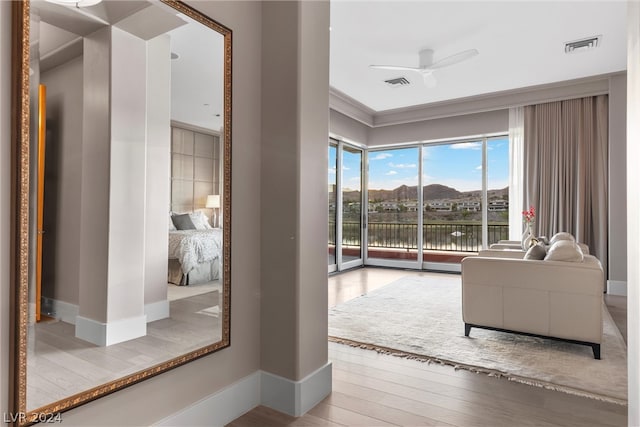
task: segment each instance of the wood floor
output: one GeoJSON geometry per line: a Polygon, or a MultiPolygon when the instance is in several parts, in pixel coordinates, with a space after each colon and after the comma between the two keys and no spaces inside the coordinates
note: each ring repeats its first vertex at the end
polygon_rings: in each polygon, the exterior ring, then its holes
{"type": "Polygon", "coordinates": [[[127,375],[166,361],[185,353],[220,340],[221,336],[221,323],[217,316],[203,311],[220,303],[220,293],[215,291],[205,293],[175,300],[170,302],[170,317],[148,323],[146,336],[104,347],[100,347],[75,337],[75,326],[61,321],[55,321],[31,325],[28,333],[27,382],[27,395],[28,409],[32,410],[127,375]]]}
{"type": "MultiPolygon", "coordinates": [[[[418,426],[627,426],[626,407],[539,388],[440,365],[423,363],[329,342],[329,358],[333,365],[333,393],[302,417],[295,418],[264,407],[258,407],[229,424],[230,427],[277,426],[387,426],[391,425],[418,426]]],[[[434,273],[372,268],[364,268],[329,277],[329,306],[351,299],[407,275],[429,275],[434,273]]],[[[617,322],[626,317],[626,300],[620,296],[607,301],[608,306],[613,306],[612,315],[617,322]]]]}

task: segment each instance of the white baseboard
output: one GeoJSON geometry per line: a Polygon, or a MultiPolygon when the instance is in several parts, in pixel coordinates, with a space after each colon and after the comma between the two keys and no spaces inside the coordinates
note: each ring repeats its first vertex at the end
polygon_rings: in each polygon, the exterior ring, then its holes
{"type": "Polygon", "coordinates": [[[78,305],[73,304],[47,297],[42,297],[42,313],[50,316],[70,324],[75,324],[79,311],[78,305]]]}
{"type": "Polygon", "coordinates": [[[76,325],[75,332],[76,337],[100,346],[108,346],[147,335],[146,334],[146,315],[105,323],[100,322],[81,316],[77,316],[75,324],[76,325]]]}
{"type": "Polygon", "coordinates": [[[301,381],[294,381],[262,371],[257,371],[229,386],[197,402],[181,411],[154,424],[154,426],[195,426],[212,427],[223,426],[260,405],[264,405],[285,413],[295,416],[301,416],[316,405],[331,392],[332,382],[332,363],[328,363],[301,381]]]}
{"type": "Polygon", "coordinates": [[[627,296],[627,281],[607,280],[607,294],[612,295],[627,296]]]}
{"type": "Polygon", "coordinates": [[[261,372],[257,371],[218,392],[208,397],[203,399],[178,413],[162,420],[153,426],[203,426],[212,427],[223,426],[256,407],[260,405],[260,392],[261,372]]]}
{"type": "Polygon", "coordinates": [[[297,417],[301,416],[316,405],[330,393],[332,388],[332,363],[328,363],[300,381],[294,381],[266,372],[262,372],[261,389],[261,398],[262,404],[278,411],[297,417]]]}
{"type": "Polygon", "coordinates": [[[145,304],[144,311],[147,319],[147,323],[163,319],[170,317],[170,304],[168,300],[164,300],[149,304],[145,304]]]}

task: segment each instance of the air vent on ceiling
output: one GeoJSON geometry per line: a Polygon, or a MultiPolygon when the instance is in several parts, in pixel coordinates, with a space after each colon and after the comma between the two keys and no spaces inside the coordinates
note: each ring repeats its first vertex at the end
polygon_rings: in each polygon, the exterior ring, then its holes
{"type": "Polygon", "coordinates": [[[600,45],[601,41],[601,35],[596,36],[578,40],[565,43],[565,53],[574,53],[581,52],[594,49],[600,45]]]}
{"type": "Polygon", "coordinates": [[[389,79],[384,81],[384,82],[393,87],[398,87],[407,85],[411,84],[409,83],[411,82],[404,77],[399,77],[397,78],[389,79]]]}

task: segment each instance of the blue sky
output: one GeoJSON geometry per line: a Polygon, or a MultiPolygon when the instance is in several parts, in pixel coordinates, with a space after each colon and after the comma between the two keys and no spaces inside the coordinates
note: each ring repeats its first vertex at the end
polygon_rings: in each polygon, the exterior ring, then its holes
{"type": "MultiPolygon", "coordinates": [[[[482,173],[482,143],[479,141],[454,144],[424,146],[423,151],[423,184],[427,185],[436,183],[452,187],[460,191],[480,190],[482,173]]],[[[369,151],[369,189],[394,189],[401,185],[416,185],[418,181],[418,148],[391,149],[380,151],[369,151]]],[[[509,150],[507,137],[488,140],[488,189],[497,189],[508,186],[509,164],[509,150]]],[[[345,151],[343,162],[343,186],[347,189],[358,189],[360,185],[359,164],[359,157],[345,151]]],[[[330,150],[329,165],[335,165],[335,154],[330,150]]],[[[330,184],[335,178],[335,167],[329,171],[330,184]]]]}

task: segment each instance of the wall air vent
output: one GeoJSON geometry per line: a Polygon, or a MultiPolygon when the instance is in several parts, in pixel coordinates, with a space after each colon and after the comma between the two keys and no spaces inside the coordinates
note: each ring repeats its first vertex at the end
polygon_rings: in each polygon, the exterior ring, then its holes
{"type": "Polygon", "coordinates": [[[565,47],[564,50],[566,54],[581,52],[594,49],[600,45],[602,36],[601,35],[578,40],[565,43],[565,47]]]}
{"type": "Polygon", "coordinates": [[[390,79],[383,81],[390,86],[395,87],[399,87],[407,85],[410,85],[410,81],[408,80],[404,77],[400,77],[396,78],[390,79]]]}

